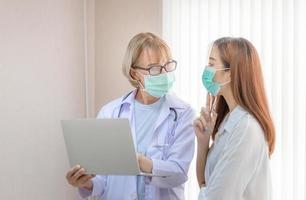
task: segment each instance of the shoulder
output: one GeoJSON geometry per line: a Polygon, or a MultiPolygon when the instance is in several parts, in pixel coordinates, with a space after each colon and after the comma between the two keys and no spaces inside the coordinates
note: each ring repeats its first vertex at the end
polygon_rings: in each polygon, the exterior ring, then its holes
{"type": "Polygon", "coordinates": [[[255,163],[260,159],[268,156],[268,145],[266,141],[264,132],[260,124],[254,116],[250,113],[246,111],[242,111],[245,113],[239,117],[241,118],[236,118],[237,123],[232,129],[227,139],[228,140],[225,147],[225,152],[232,152],[243,157],[252,157],[255,163]]]}
{"type": "Polygon", "coordinates": [[[234,130],[235,134],[234,137],[239,137],[245,143],[246,143],[251,146],[260,146],[265,147],[266,145],[265,135],[263,130],[260,124],[256,118],[253,115],[246,111],[244,111],[245,113],[238,123],[234,130]]]}
{"type": "Polygon", "coordinates": [[[111,101],[104,105],[102,107],[98,113],[97,118],[113,117],[112,116],[115,110],[119,107],[120,107],[122,100],[124,96],[121,96],[121,97],[111,100],[111,101]]]}

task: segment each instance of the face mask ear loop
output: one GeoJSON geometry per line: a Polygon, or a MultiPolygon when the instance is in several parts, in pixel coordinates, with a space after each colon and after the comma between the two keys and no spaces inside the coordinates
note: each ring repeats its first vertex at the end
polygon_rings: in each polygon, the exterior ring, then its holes
{"type": "MultiPolygon", "coordinates": [[[[215,72],[218,71],[222,71],[229,70],[229,68],[225,68],[223,69],[216,69],[215,72]]],[[[231,82],[230,80],[224,83],[220,84],[220,86],[223,86],[231,82]]]]}
{"type": "Polygon", "coordinates": [[[219,85],[222,86],[223,86],[231,82],[232,81],[228,81],[226,82],[219,85]]]}
{"type": "Polygon", "coordinates": [[[142,82],[138,80],[139,88],[139,89],[144,90],[145,90],[145,89],[142,83],[140,83],[142,82]]]}
{"type": "Polygon", "coordinates": [[[229,68],[225,68],[221,69],[215,69],[215,71],[225,71],[231,69],[229,68]]]}
{"type": "MultiPolygon", "coordinates": [[[[140,80],[137,80],[139,86],[138,87],[139,89],[144,90],[145,89],[143,84],[142,84],[140,80]]],[[[137,71],[136,72],[138,75],[139,73],[141,77],[143,75],[137,71]]]]}

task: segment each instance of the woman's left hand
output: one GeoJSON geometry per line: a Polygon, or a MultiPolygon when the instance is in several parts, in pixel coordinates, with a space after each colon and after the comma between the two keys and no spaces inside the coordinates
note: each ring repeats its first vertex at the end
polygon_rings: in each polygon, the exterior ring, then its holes
{"type": "Polygon", "coordinates": [[[137,157],[141,171],[147,173],[152,173],[153,163],[151,159],[141,154],[138,154],[137,157]]]}

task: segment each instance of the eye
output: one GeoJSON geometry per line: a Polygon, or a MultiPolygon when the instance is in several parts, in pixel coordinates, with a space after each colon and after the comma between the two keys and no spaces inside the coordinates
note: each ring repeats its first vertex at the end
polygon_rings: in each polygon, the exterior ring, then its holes
{"type": "Polygon", "coordinates": [[[152,66],[150,69],[150,74],[152,75],[156,75],[160,74],[161,68],[161,66],[152,66]]]}

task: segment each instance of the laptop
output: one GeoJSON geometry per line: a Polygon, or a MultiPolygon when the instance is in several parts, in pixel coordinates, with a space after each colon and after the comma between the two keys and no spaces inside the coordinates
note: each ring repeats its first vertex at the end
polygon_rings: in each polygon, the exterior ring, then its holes
{"type": "Polygon", "coordinates": [[[137,156],[128,119],[117,118],[115,119],[88,119],[66,120],[62,120],[61,123],[68,156],[71,167],[78,164],[85,168],[88,174],[112,175],[133,176],[141,175],[144,176],[168,177],[166,174],[160,175],[156,175],[141,172],[137,159],[137,156]]]}

